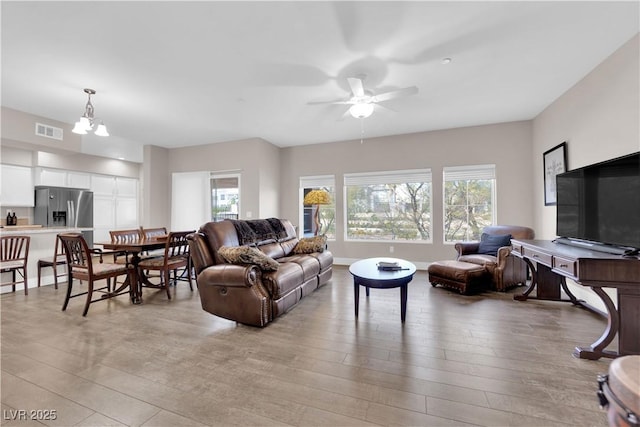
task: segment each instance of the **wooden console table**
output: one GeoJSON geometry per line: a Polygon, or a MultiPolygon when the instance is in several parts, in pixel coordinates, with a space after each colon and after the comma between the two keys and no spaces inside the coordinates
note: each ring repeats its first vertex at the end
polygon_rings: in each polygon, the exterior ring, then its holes
{"type": "Polygon", "coordinates": [[[512,254],[523,259],[531,270],[532,280],[529,288],[521,295],[515,295],[514,299],[524,301],[535,287],[537,299],[561,301],[560,287],[564,290],[572,303],[599,312],[583,301],[577,299],[568,289],[564,278],[569,278],[581,285],[590,287],[600,298],[606,307],[607,326],[601,337],[588,347],[575,347],[574,356],[586,359],[596,360],[602,357],[613,358],[624,355],[640,354],[640,258],[625,258],[621,256],[566,245],[543,240],[524,240],[512,239],[512,254]],[[616,288],[618,302],[617,307],[603,289],[604,287],[616,288]],[[618,336],[618,352],[605,349],[616,336],[618,336]]]}

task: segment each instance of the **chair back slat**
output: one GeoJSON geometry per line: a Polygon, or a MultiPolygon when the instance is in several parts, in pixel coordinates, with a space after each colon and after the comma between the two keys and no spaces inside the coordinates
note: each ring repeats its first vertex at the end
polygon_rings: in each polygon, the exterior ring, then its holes
{"type": "Polygon", "coordinates": [[[127,243],[136,242],[140,240],[144,237],[140,229],[130,229],[128,230],[119,230],[109,231],[112,243],[127,243]]]}
{"type": "Polygon", "coordinates": [[[58,235],[58,239],[62,242],[66,256],[69,269],[77,271],[85,270],[87,274],[92,275],[93,271],[92,258],[91,253],[81,233],[66,233],[58,235]]]}
{"type": "Polygon", "coordinates": [[[149,239],[160,236],[164,236],[168,235],[167,229],[165,227],[155,228],[146,228],[140,227],[140,231],[142,235],[145,239],[149,239]]]}
{"type": "Polygon", "coordinates": [[[30,236],[21,236],[18,235],[14,236],[2,236],[0,246],[0,261],[19,261],[26,260],[28,253],[30,240],[30,236]]]}
{"type": "Polygon", "coordinates": [[[165,248],[165,260],[169,259],[169,258],[181,256],[188,257],[189,253],[189,249],[188,242],[186,236],[194,232],[194,230],[188,231],[170,232],[168,236],[165,248]]]}

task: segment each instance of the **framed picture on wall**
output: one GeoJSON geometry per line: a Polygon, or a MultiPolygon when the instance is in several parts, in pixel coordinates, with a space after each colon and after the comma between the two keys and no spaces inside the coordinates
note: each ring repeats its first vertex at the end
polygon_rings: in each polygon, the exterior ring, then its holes
{"type": "Polygon", "coordinates": [[[544,181],[544,194],[545,206],[556,205],[557,201],[556,194],[556,175],[563,173],[567,171],[567,162],[566,141],[558,145],[543,153],[544,181]]]}

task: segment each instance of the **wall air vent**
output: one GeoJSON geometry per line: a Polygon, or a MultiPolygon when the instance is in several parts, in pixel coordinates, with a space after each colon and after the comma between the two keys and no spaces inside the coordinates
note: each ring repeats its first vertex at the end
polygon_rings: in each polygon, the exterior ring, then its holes
{"type": "Polygon", "coordinates": [[[63,129],[39,123],[35,123],[35,133],[36,135],[45,137],[58,140],[63,140],[63,129]]]}

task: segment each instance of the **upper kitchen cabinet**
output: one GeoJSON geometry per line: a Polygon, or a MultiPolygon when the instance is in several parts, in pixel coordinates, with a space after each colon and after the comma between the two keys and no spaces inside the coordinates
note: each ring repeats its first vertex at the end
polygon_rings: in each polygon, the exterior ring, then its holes
{"type": "Polygon", "coordinates": [[[0,203],[3,207],[7,206],[16,207],[34,207],[34,181],[32,168],[20,166],[8,165],[0,165],[1,172],[0,176],[1,184],[0,203]]]}
{"type": "Polygon", "coordinates": [[[37,185],[89,189],[91,185],[91,174],[86,173],[56,169],[36,168],[36,181],[37,185]]]}

